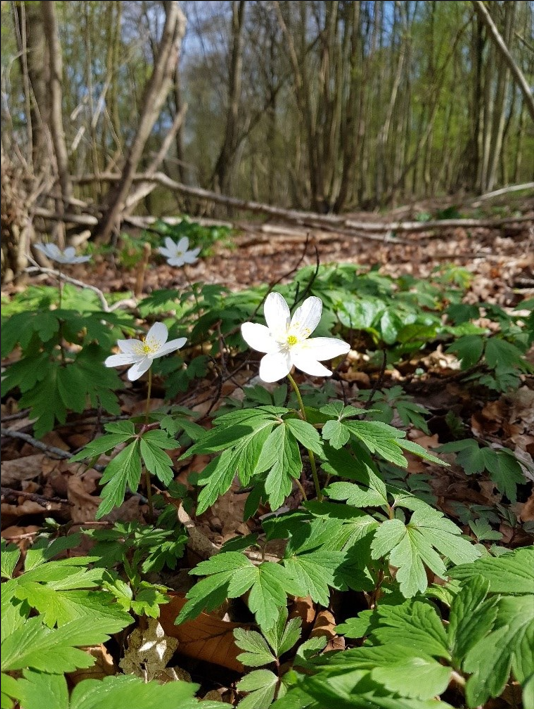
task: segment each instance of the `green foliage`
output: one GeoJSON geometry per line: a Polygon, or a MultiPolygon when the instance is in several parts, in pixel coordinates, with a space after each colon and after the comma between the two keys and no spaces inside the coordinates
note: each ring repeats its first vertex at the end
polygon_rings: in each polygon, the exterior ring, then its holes
{"type": "Polygon", "coordinates": [[[398,707],[439,706],[433,699],[443,694],[454,677],[465,683],[466,704],[472,709],[501,694],[510,678],[527,684],[534,670],[534,564],[534,548],[506,554],[499,559],[485,558],[458,568],[464,571],[455,575],[462,579],[461,587],[450,584],[451,608],[442,615],[436,605],[423,597],[399,604],[385,598],[374,611],[367,611],[337,627],[337,631],[349,637],[364,640],[361,646],[338,653],[329,653],[311,660],[307,666],[307,674],[295,674],[288,694],[274,705],[279,709],[319,707],[338,690],[342,707],[398,707]]]}
{"type": "Polygon", "coordinates": [[[117,373],[102,364],[118,337],[131,329],[132,318],[121,315],[96,311],[83,313],[76,310],[57,309],[52,311],[25,311],[14,314],[3,322],[2,357],[7,356],[19,345],[23,357],[9,366],[2,382],[2,396],[16,389],[21,391],[20,405],[31,409],[31,417],[36,419],[34,426],[37,438],[54,428],[56,420],[64,424],[68,410],[80,413],[89,405],[95,408],[100,406],[110,413],[117,415],[120,411],[115,391],[121,389],[122,385],[117,373]]]}
{"type": "Polygon", "coordinates": [[[456,462],[463,468],[467,475],[479,474],[487,471],[498,490],[512,502],[517,500],[517,485],[525,484],[525,479],[520,465],[512,452],[505,448],[494,449],[486,446],[482,446],[476,441],[472,439],[466,439],[445,444],[439,447],[439,451],[445,453],[456,453],[456,462]]]}
{"type": "Polygon", "coordinates": [[[171,436],[163,430],[141,429],[138,434],[132,421],[110,423],[105,426],[107,434],[91,442],[70,461],[74,462],[89,459],[96,461],[101,454],[109,452],[121,444],[127,444],[115,456],[106,467],[101,483],[104,487],[101,494],[103,498],[97,512],[97,518],[104,516],[124,501],[127,487],[133,492],[137,491],[140,481],[143,466],[165,484],[169,484],[173,479],[171,459],[165,451],[177,448],[181,445],[171,436]]]}

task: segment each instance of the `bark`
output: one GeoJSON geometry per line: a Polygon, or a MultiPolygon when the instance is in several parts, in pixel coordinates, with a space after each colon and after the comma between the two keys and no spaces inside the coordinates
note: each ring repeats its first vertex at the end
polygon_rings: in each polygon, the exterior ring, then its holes
{"type": "Polygon", "coordinates": [[[106,242],[118,224],[121,213],[125,206],[127,197],[133,181],[133,177],[140,161],[147,141],[170,90],[178,59],[181,42],[185,31],[185,18],[176,0],[165,0],[164,5],[166,13],[166,18],[161,40],[151,76],[145,88],[142,104],[143,108],[136,133],[127,152],[121,179],[110,193],[104,215],[94,235],[96,240],[106,242]]]}
{"type": "Polygon", "coordinates": [[[484,3],[480,0],[472,0],[475,10],[487,28],[490,36],[496,48],[508,66],[514,79],[521,91],[526,105],[532,119],[534,120],[534,97],[530,89],[529,85],[520,68],[516,63],[491,17],[484,3]]]}
{"type": "Polygon", "coordinates": [[[63,120],[62,106],[63,102],[62,87],[63,61],[54,2],[42,1],[41,8],[47,45],[49,70],[50,76],[48,91],[50,128],[57,166],[59,182],[63,199],[68,201],[72,196],[72,184],[69,171],[68,156],[63,120]]]}
{"type": "Polygon", "coordinates": [[[223,192],[231,191],[230,187],[234,163],[235,155],[238,145],[237,139],[239,110],[241,97],[243,50],[243,32],[246,4],[246,0],[235,0],[232,4],[232,46],[229,75],[228,102],[224,140],[214,171],[214,177],[219,189],[223,192]]]}

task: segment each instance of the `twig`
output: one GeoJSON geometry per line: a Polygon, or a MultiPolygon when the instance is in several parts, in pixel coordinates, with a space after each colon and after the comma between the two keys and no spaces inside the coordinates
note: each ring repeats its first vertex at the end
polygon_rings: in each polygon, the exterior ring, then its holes
{"type": "Polygon", "coordinates": [[[366,406],[369,406],[372,402],[383,381],[384,376],[386,368],[387,360],[387,353],[384,348],[382,351],[383,358],[381,367],[379,375],[373,387],[366,403],[366,406]]]}
{"type": "MultiPolygon", "coordinates": [[[[42,451],[53,459],[59,459],[68,460],[74,456],[74,455],[57,447],[48,445],[38,440],[27,434],[18,431],[14,431],[2,427],[0,430],[0,435],[22,440],[37,449],[42,451]]],[[[96,464],[91,467],[100,472],[105,471],[105,466],[96,464]]]]}
{"type": "Polygon", "coordinates": [[[5,422],[19,419],[23,418],[28,415],[30,409],[25,409],[23,410],[18,412],[1,418],[1,423],[5,422]]]}
{"type": "Polygon", "coordinates": [[[110,312],[110,307],[103,292],[95,286],[87,284],[79,280],[72,278],[57,270],[42,267],[37,265],[26,268],[24,272],[31,273],[40,272],[48,275],[52,275],[59,279],[82,288],[88,289],[96,293],[101,303],[104,312],[110,312]]]}
{"type": "Polygon", "coordinates": [[[47,497],[37,493],[31,493],[1,486],[1,495],[9,499],[9,497],[14,498],[22,496],[39,503],[45,506],[49,503],[71,504],[68,500],[57,497],[47,497]]]}

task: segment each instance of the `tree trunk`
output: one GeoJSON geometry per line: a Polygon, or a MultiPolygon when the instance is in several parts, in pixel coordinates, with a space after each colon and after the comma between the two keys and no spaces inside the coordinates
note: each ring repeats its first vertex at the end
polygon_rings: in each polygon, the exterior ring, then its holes
{"type": "Polygon", "coordinates": [[[96,240],[106,242],[118,224],[121,213],[125,206],[127,197],[133,181],[133,177],[143,153],[144,148],[170,90],[178,59],[181,41],[185,31],[185,18],[176,0],[164,0],[166,19],[158,52],[152,74],[146,86],[142,103],[143,109],[137,130],[126,156],[121,179],[109,196],[105,213],[94,235],[96,240]]]}

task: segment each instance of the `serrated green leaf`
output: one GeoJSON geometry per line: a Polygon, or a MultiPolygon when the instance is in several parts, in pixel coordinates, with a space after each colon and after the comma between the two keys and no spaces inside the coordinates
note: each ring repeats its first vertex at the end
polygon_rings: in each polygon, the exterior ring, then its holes
{"type": "Polygon", "coordinates": [[[512,368],[522,364],[523,358],[523,353],[514,345],[505,340],[494,336],[487,340],[485,351],[485,358],[489,366],[494,369],[498,367],[507,367],[512,368]]]}
{"type": "Polygon", "coordinates": [[[468,369],[476,365],[482,356],[485,342],[484,338],[478,335],[465,335],[448,347],[447,352],[451,352],[455,353],[461,362],[462,370],[468,369]]]}
{"type": "Polygon", "coordinates": [[[430,453],[424,448],[416,443],[405,439],[399,441],[400,447],[407,451],[416,455],[424,459],[441,465],[448,466],[448,463],[435,456],[430,453]]]}
{"type": "Polygon", "coordinates": [[[318,455],[322,455],[322,448],[319,433],[312,425],[307,422],[300,419],[292,418],[287,418],[284,422],[297,440],[306,448],[312,451],[318,455]]]}
{"type": "Polygon", "coordinates": [[[491,478],[495,483],[500,492],[504,494],[511,502],[515,502],[517,498],[517,485],[525,483],[525,477],[522,471],[520,464],[512,453],[506,450],[495,451],[495,455],[487,457],[486,466],[491,478]]]}
{"type": "Polygon", "coordinates": [[[173,464],[172,460],[164,450],[143,437],[140,441],[140,455],[147,470],[154,475],[167,486],[171,483],[174,478],[174,473],[172,468],[173,464]]]}
{"type": "Polygon", "coordinates": [[[410,657],[383,667],[378,667],[372,670],[371,678],[381,684],[390,691],[407,697],[425,700],[440,695],[448,686],[452,671],[450,667],[443,666],[431,658],[417,657],[410,657]]]}
{"type": "Polygon", "coordinates": [[[534,670],[534,605],[530,596],[510,596],[499,599],[498,612],[493,631],[474,645],[468,653],[463,663],[463,670],[472,674],[466,685],[466,695],[470,708],[485,703],[489,697],[498,697],[502,692],[512,671],[516,680],[521,684],[534,670]]]}
{"type": "Polygon", "coordinates": [[[366,490],[352,483],[337,482],[339,483],[332,483],[325,491],[331,500],[346,500],[348,504],[357,507],[365,507],[382,506],[388,503],[386,499],[376,490],[370,488],[366,490]]]}
{"type": "Polygon", "coordinates": [[[249,692],[248,696],[238,704],[239,709],[264,709],[270,705],[274,699],[278,682],[278,677],[272,672],[268,670],[255,670],[244,677],[237,685],[237,689],[242,692],[249,692]]]}
{"type": "Polygon", "coordinates": [[[137,491],[142,471],[142,463],[139,448],[139,440],[134,440],[114,457],[108,465],[100,481],[104,486],[101,493],[102,501],[95,516],[99,519],[110,512],[113,508],[121,505],[124,499],[127,485],[133,492],[137,491]]]}
{"type": "Polygon", "coordinates": [[[269,664],[276,661],[276,655],[274,655],[264,638],[257,631],[247,631],[241,628],[236,628],[233,632],[236,645],[241,649],[247,651],[240,654],[237,659],[245,665],[251,667],[258,667],[269,664]]]}
{"type": "Polygon", "coordinates": [[[347,443],[350,438],[350,431],[341,421],[331,420],[325,423],[322,429],[322,436],[324,440],[328,441],[333,448],[337,450],[343,447],[347,443]]]}
{"type": "Polygon", "coordinates": [[[265,483],[265,489],[272,511],[278,509],[283,503],[292,490],[292,480],[300,475],[302,468],[302,464],[299,447],[296,439],[287,425],[283,424],[276,427],[270,434],[263,446],[257,468],[258,472],[267,472],[265,483]]]}
{"type": "Polygon", "coordinates": [[[448,636],[453,659],[458,665],[472,647],[492,629],[497,613],[497,597],[485,600],[489,589],[489,582],[481,576],[475,576],[466,583],[455,597],[452,603],[449,619],[448,636]]]}
{"type": "Polygon", "coordinates": [[[316,602],[327,607],[329,602],[329,587],[337,587],[336,572],[345,559],[345,553],[336,551],[319,550],[286,557],[283,562],[297,591],[289,591],[297,595],[304,596],[308,595],[316,602]]]}
{"type": "Polygon", "coordinates": [[[86,619],[74,620],[56,629],[50,629],[43,625],[40,617],[27,619],[24,625],[6,638],[2,644],[2,671],[20,670],[28,667],[54,674],[74,671],[78,668],[86,668],[94,664],[94,658],[75,647],[99,644],[107,641],[109,637],[107,620],[88,623],[86,619]]]}
{"type": "Polygon", "coordinates": [[[452,569],[449,573],[451,577],[462,581],[466,581],[478,575],[482,576],[490,582],[490,592],[508,594],[534,594],[534,547],[529,547],[510,552],[497,558],[485,558],[476,560],[474,564],[463,564],[452,569]]]}
{"type": "Polygon", "coordinates": [[[1,574],[3,578],[11,578],[21,554],[20,549],[14,544],[6,544],[6,542],[3,538],[1,541],[1,574]]]}
{"type": "Polygon", "coordinates": [[[400,605],[380,606],[372,627],[371,636],[387,647],[394,644],[409,648],[414,655],[419,652],[432,657],[449,658],[447,634],[436,610],[430,603],[422,601],[408,601],[400,605]]]}
{"type": "Polygon", "coordinates": [[[371,453],[376,453],[385,459],[403,468],[407,467],[407,461],[402,452],[400,446],[399,439],[404,437],[405,433],[393,427],[378,421],[371,422],[367,421],[347,421],[344,424],[354,436],[365,444],[371,453]]]}

